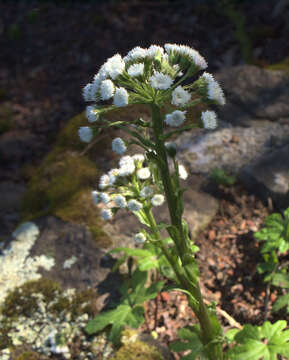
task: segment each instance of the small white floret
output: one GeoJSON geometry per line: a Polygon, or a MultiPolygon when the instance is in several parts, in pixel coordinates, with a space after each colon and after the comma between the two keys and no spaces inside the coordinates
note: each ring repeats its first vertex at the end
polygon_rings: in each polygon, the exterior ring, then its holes
{"type": "Polygon", "coordinates": [[[147,54],[147,49],[145,49],[140,47],[136,47],[129,51],[129,53],[123,59],[125,63],[127,62],[145,58],[147,54]]]}
{"type": "Polygon", "coordinates": [[[101,212],[101,216],[103,220],[108,220],[112,219],[112,217],[113,215],[111,210],[109,209],[103,209],[101,212]]]}
{"type": "Polygon", "coordinates": [[[91,89],[92,91],[92,85],[93,84],[89,83],[83,88],[82,93],[83,97],[86,102],[88,102],[93,101],[92,96],[91,89]]]}
{"type": "Polygon", "coordinates": [[[141,203],[134,199],[130,200],[129,200],[127,205],[129,210],[132,211],[138,211],[142,209],[143,207],[143,205],[141,203]]]}
{"type": "Polygon", "coordinates": [[[133,160],[136,162],[138,162],[143,163],[145,159],[144,155],[142,154],[136,154],[132,156],[133,160]]]}
{"type": "Polygon", "coordinates": [[[128,74],[132,77],[137,77],[143,75],[144,69],[144,63],[136,63],[138,64],[134,64],[129,67],[127,73],[128,71],[128,74]]]}
{"type": "Polygon", "coordinates": [[[96,205],[100,202],[99,193],[99,192],[94,190],[94,191],[91,192],[91,193],[93,200],[94,205],[96,205]]]}
{"type": "Polygon", "coordinates": [[[215,129],[217,126],[217,117],[215,112],[207,110],[208,111],[202,112],[201,118],[204,126],[204,128],[209,129],[215,129]]]}
{"type": "Polygon", "coordinates": [[[183,111],[177,110],[171,113],[166,115],[165,119],[165,123],[170,126],[175,127],[177,127],[183,124],[185,120],[185,117],[186,111],[183,111]]]}
{"type": "Polygon", "coordinates": [[[143,198],[148,198],[152,196],[153,194],[153,188],[149,186],[145,186],[145,188],[144,186],[140,192],[140,196],[143,198]]]}
{"type": "Polygon", "coordinates": [[[147,54],[145,55],[151,58],[154,58],[159,52],[162,56],[163,55],[164,51],[164,49],[160,46],[156,45],[152,45],[147,49],[147,54]]]}
{"type": "Polygon", "coordinates": [[[80,127],[78,131],[78,133],[79,137],[82,142],[86,142],[88,143],[92,140],[93,136],[93,133],[91,128],[86,126],[84,127],[80,127]]]}
{"type": "Polygon", "coordinates": [[[125,151],[126,153],[127,148],[124,142],[121,138],[117,137],[119,138],[115,138],[112,142],[112,150],[118,154],[122,155],[125,151]]]}
{"type": "Polygon", "coordinates": [[[191,99],[191,94],[187,91],[181,86],[176,87],[172,93],[172,100],[171,102],[173,105],[182,107],[188,103],[191,99]]]}
{"type": "Polygon", "coordinates": [[[134,235],[134,239],[136,243],[141,244],[143,244],[145,242],[146,238],[144,234],[142,233],[138,233],[134,235]]]}
{"type": "Polygon", "coordinates": [[[144,180],[148,179],[150,177],[151,173],[148,167],[144,167],[146,168],[142,168],[137,171],[137,175],[139,179],[144,180]]]}
{"type": "Polygon", "coordinates": [[[181,163],[178,168],[179,168],[179,177],[184,180],[186,180],[188,176],[188,174],[185,168],[181,163]]]}
{"type": "Polygon", "coordinates": [[[118,76],[122,74],[125,69],[125,63],[122,58],[120,54],[117,54],[115,55],[107,60],[107,61],[104,65],[106,72],[113,80],[117,78],[118,76]]]}
{"type": "Polygon", "coordinates": [[[103,192],[102,191],[99,195],[100,202],[105,203],[103,204],[108,204],[110,201],[111,200],[109,195],[107,193],[103,192]]]}
{"type": "Polygon", "coordinates": [[[113,101],[113,104],[118,107],[122,107],[128,105],[128,97],[129,97],[128,93],[126,89],[122,87],[118,88],[116,88],[113,101]]]}
{"type": "Polygon", "coordinates": [[[96,122],[99,118],[99,113],[98,115],[97,111],[94,106],[87,106],[86,109],[86,116],[89,122],[91,123],[96,122]]]}
{"type": "Polygon", "coordinates": [[[117,195],[114,199],[114,201],[117,207],[120,208],[124,208],[128,205],[127,204],[125,197],[119,194],[120,195],[117,195]]]}
{"type": "Polygon", "coordinates": [[[99,188],[103,190],[104,189],[109,186],[109,176],[106,174],[105,174],[101,176],[99,182],[99,188]]]}
{"type": "Polygon", "coordinates": [[[150,78],[151,86],[156,89],[165,90],[169,89],[173,83],[173,79],[168,75],[155,71],[153,75],[150,78]]]}
{"type": "Polygon", "coordinates": [[[102,82],[100,86],[100,91],[102,101],[103,100],[107,100],[113,97],[115,89],[115,87],[113,83],[110,79],[109,79],[102,81],[102,82]]]}
{"type": "Polygon", "coordinates": [[[225,97],[223,91],[220,86],[218,82],[214,79],[212,75],[206,72],[204,72],[202,76],[199,78],[203,78],[206,82],[208,87],[208,98],[217,102],[218,104],[223,105],[225,104],[225,97]]]}
{"type": "Polygon", "coordinates": [[[161,194],[156,194],[152,197],[151,202],[153,206],[161,206],[164,202],[164,196],[161,194]]]}

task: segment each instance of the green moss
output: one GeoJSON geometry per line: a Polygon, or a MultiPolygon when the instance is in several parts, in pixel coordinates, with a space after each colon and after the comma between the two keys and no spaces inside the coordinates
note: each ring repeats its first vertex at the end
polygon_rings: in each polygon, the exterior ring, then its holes
{"type": "Polygon", "coordinates": [[[13,319],[17,318],[21,315],[25,315],[28,316],[32,313],[38,309],[38,299],[31,295],[37,293],[44,295],[44,302],[50,302],[55,298],[55,294],[61,291],[61,287],[59,283],[48,279],[43,278],[40,280],[29,281],[22,285],[23,286],[18,287],[8,294],[1,308],[1,314],[8,318],[13,319]]]}
{"type": "Polygon", "coordinates": [[[164,360],[163,356],[160,354],[156,347],[152,346],[140,341],[136,341],[136,342],[126,344],[119,349],[111,360],[164,360]]]}
{"type": "Polygon", "coordinates": [[[24,352],[15,359],[17,360],[40,360],[40,356],[39,354],[32,351],[26,351],[24,352]]]}
{"type": "MultiPolygon", "coordinates": [[[[9,103],[4,103],[0,105],[0,135],[12,129],[13,127],[13,114],[11,106],[9,103]]],[[[0,95],[1,97],[1,93],[0,95]]]]}
{"type": "Polygon", "coordinates": [[[278,63],[273,64],[266,66],[266,69],[284,71],[288,76],[289,74],[289,56],[282,61],[278,63]]]}

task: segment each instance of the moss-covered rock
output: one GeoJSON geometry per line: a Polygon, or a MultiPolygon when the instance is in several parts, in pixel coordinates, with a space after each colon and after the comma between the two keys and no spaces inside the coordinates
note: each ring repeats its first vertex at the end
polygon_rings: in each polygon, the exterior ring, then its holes
{"type": "Polygon", "coordinates": [[[279,70],[284,71],[288,76],[289,74],[289,56],[282,61],[278,63],[273,64],[266,66],[266,68],[274,71],[275,70],[279,70]]]}
{"type": "Polygon", "coordinates": [[[152,346],[140,341],[134,341],[136,342],[128,343],[126,344],[119,349],[111,360],[164,360],[163,356],[160,354],[156,347],[152,346]]]}
{"type": "Polygon", "coordinates": [[[59,319],[65,314],[69,314],[70,322],[72,323],[85,314],[92,318],[97,314],[97,310],[95,303],[97,296],[96,290],[90,289],[79,291],[73,291],[68,297],[67,293],[64,293],[59,283],[50,279],[42,278],[41,279],[27,282],[21,286],[13,290],[6,298],[0,309],[1,320],[0,335],[0,350],[10,347],[17,355],[11,358],[16,359],[20,355],[26,356],[27,349],[21,350],[21,346],[13,346],[12,340],[9,336],[17,323],[18,319],[24,317],[31,319],[37,312],[39,317],[40,302],[39,298],[45,306],[47,312],[46,316],[50,316],[59,319]]]}
{"type": "MultiPolygon", "coordinates": [[[[0,135],[12,129],[13,127],[13,114],[12,109],[10,103],[7,102],[5,103],[0,104],[0,135]]],[[[0,93],[0,98],[1,96],[1,91],[0,93]]]]}
{"type": "Polygon", "coordinates": [[[38,169],[36,169],[28,185],[28,189],[22,200],[22,221],[31,220],[38,217],[51,214],[57,216],[63,220],[76,223],[85,224],[92,233],[97,241],[103,245],[109,246],[110,242],[107,236],[101,229],[101,221],[92,202],[91,193],[97,183],[100,173],[94,161],[90,159],[88,154],[83,155],[81,152],[85,149],[86,145],[81,142],[78,136],[77,131],[80,126],[86,125],[85,115],[81,114],[72,119],[68,124],[60,133],[56,141],[55,147],[46,157],[38,169]]]}

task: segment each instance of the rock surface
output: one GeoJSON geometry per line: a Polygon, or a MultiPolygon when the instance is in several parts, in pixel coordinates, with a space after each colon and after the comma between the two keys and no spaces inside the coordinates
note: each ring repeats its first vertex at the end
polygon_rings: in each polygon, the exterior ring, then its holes
{"type": "Polygon", "coordinates": [[[250,191],[254,192],[265,201],[271,196],[276,208],[281,210],[289,206],[287,194],[287,184],[289,168],[286,155],[289,138],[289,108],[287,98],[289,83],[289,78],[281,72],[264,70],[253,66],[237,66],[215,75],[227,95],[227,104],[222,108],[216,109],[220,120],[220,127],[213,131],[201,130],[191,133],[182,134],[177,140],[179,150],[178,157],[189,169],[191,174],[203,174],[206,178],[215,167],[239,174],[239,178],[250,191]],[[275,177],[277,172],[281,174],[281,181],[279,176],[275,177]]]}

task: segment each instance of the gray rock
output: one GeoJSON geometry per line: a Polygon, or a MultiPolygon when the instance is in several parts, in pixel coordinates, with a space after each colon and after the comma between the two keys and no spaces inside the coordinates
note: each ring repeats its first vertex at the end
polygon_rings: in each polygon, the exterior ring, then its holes
{"type": "Polygon", "coordinates": [[[111,269],[114,263],[113,259],[107,255],[107,250],[99,249],[97,245],[89,231],[82,225],[67,223],[53,216],[46,216],[35,221],[40,230],[40,235],[31,250],[30,256],[43,255],[48,255],[53,256],[55,263],[54,267],[49,272],[39,268],[39,273],[53,280],[60,282],[64,289],[71,288],[75,288],[79,290],[83,290],[89,287],[93,288],[97,288],[100,294],[110,293],[113,298],[118,298],[117,290],[120,280],[119,275],[115,273],[111,273],[111,269]],[[77,257],[77,261],[68,269],[62,268],[65,261],[73,256],[77,257]]]}
{"type": "Polygon", "coordinates": [[[288,158],[289,127],[288,123],[289,117],[289,104],[288,100],[289,78],[283,72],[266,70],[246,65],[227,69],[214,76],[220,82],[226,94],[227,104],[217,109],[220,125],[215,131],[202,130],[183,134],[177,139],[178,151],[178,158],[188,167],[191,174],[203,174],[206,178],[214,168],[220,168],[237,174],[239,178],[249,190],[258,195],[267,203],[268,197],[272,198],[276,209],[283,209],[289,206],[287,183],[289,170],[288,158]]]}
{"type": "Polygon", "coordinates": [[[289,205],[289,156],[288,158],[289,150],[289,145],[287,145],[278,150],[275,151],[262,158],[255,166],[246,166],[240,176],[240,178],[247,187],[252,191],[253,191],[266,202],[270,196],[275,206],[279,211],[284,211],[289,205]]]}
{"type": "Polygon", "coordinates": [[[224,90],[227,99],[227,103],[223,108],[218,107],[219,118],[235,125],[248,125],[252,119],[258,118],[270,120],[277,120],[283,117],[289,117],[289,104],[288,100],[289,78],[283,71],[272,71],[249,65],[242,65],[225,69],[214,76],[218,80],[224,90]]]}

